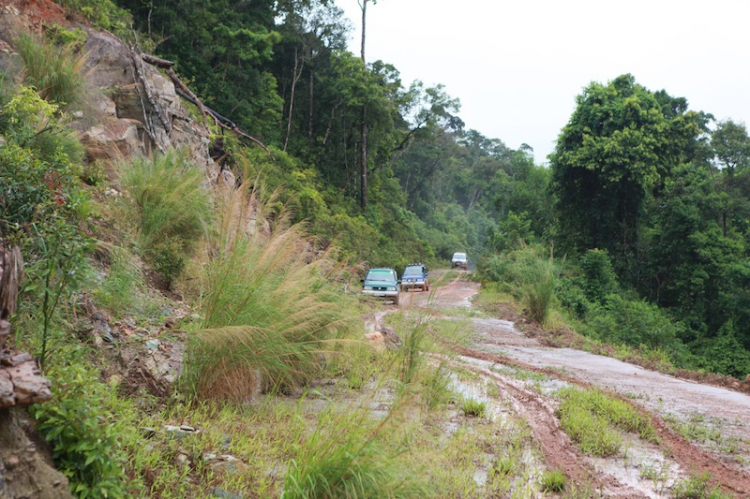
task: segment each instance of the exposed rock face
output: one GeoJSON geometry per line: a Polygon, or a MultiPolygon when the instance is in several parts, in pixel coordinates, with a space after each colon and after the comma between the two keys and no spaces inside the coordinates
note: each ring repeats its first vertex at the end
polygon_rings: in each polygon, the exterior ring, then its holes
{"type": "Polygon", "coordinates": [[[161,74],[157,68],[142,62],[134,52],[120,40],[109,33],[89,30],[84,50],[87,55],[84,71],[88,82],[97,92],[93,97],[93,107],[101,113],[101,120],[90,128],[82,129],[82,139],[88,150],[89,159],[111,160],[139,154],[148,154],[155,150],[164,151],[171,147],[187,148],[196,163],[206,168],[214,181],[219,172],[209,154],[210,140],[206,129],[193,120],[177,95],[172,81],[161,74]],[[154,109],[147,97],[148,92],[152,95],[158,109],[154,109]],[[162,119],[166,121],[169,130],[165,129],[162,119]],[[143,76],[143,81],[138,75],[139,70],[143,76]]]}

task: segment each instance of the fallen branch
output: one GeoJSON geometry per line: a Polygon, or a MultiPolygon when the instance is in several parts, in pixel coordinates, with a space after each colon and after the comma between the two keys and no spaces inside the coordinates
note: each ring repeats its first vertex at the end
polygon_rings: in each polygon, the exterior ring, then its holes
{"type": "MultiPolygon", "coordinates": [[[[215,118],[217,124],[223,128],[248,139],[266,151],[270,158],[275,161],[275,158],[269,149],[260,141],[244,132],[232,121],[208,107],[204,106],[207,112],[215,118]]],[[[189,102],[196,105],[198,103],[191,97],[179,89],[176,89],[176,93],[189,102]]]]}
{"type": "Polygon", "coordinates": [[[172,69],[174,62],[159,58],[142,52],[140,56],[142,60],[157,67],[165,69],[167,74],[175,85],[177,95],[198,107],[203,118],[203,125],[206,126],[206,114],[210,114],[214,119],[217,125],[251,141],[263,149],[268,154],[271,159],[275,161],[274,157],[270,150],[260,141],[241,130],[235,123],[204,105],[200,99],[184,84],[172,69]]]}
{"type": "MultiPolygon", "coordinates": [[[[172,69],[169,66],[166,70],[167,74],[172,80],[176,87],[190,97],[197,106],[201,114],[204,127],[208,128],[206,120],[206,109],[204,105],[200,99],[183,83],[172,69]]],[[[215,121],[217,119],[214,117],[215,121]]]]}
{"type": "Polygon", "coordinates": [[[154,98],[149,85],[143,73],[143,70],[141,62],[142,58],[137,56],[135,48],[131,47],[132,58],[137,75],[143,86],[147,97],[150,104],[156,113],[161,123],[168,135],[171,135],[171,126],[166,118],[162,113],[160,109],[157,105],[154,98]]]}

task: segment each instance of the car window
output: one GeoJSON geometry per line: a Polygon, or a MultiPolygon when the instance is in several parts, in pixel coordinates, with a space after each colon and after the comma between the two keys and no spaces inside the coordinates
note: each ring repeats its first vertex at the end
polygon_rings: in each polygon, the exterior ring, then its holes
{"type": "Polygon", "coordinates": [[[389,270],[372,270],[368,272],[366,279],[373,281],[380,281],[389,282],[394,280],[393,272],[389,270]]]}
{"type": "Polygon", "coordinates": [[[423,274],[423,272],[422,267],[407,267],[404,272],[402,276],[419,276],[423,274]]]}
{"type": "Polygon", "coordinates": [[[453,257],[453,259],[464,259],[466,258],[466,254],[464,253],[455,253],[453,257]]]}

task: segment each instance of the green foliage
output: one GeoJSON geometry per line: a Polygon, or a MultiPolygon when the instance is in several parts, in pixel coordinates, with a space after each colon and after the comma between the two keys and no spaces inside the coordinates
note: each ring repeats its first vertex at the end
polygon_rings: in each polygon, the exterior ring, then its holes
{"type": "Polygon", "coordinates": [[[643,345],[652,349],[673,347],[680,331],[679,325],[674,322],[669,315],[655,305],[639,300],[630,299],[621,295],[609,295],[605,306],[589,316],[587,326],[592,335],[605,341],[637,347],[643,345]]]}
{"type": "Polygon", "coordinates": [[[551,157],[557,228],[565,250],[599,248],[608,250],[612,254],[629,254],[634,251],[645,203],[650,193],[673,168],[692,155],[694,145],[705,128],[707,116],[687,111],[687,101],[671,98],[663,92],[652,93],[636,83],[632,75],[622,75],[606,85],[592,82],[577,99],[577,107],[558,139],[556,151],[551,157]]]}
{"type": "Polygon", "coordinates": [[[85,31],[79,28],[68,29],[58,24],[46,25],[45,36],[46,38],[57,46],[71,46],[74,51],[78,51],[85,44],[87,35],[85,31]]]}
{"type": "Polygon", "coordinates": [[[541,324],[545,323],[555,298],[555,292],[557,272],[553,258],[546,259],[539,257],[531,267],[528,278],[526,293],[526,301],[528,308],[529,318],[541,324]]]}
{"type": "Polygon", "coordinates": [[[524,212],[518,215],[511,211],[504,220],[500,220],[497,226],[497,230],[492,236],[491,244],[495,251],[502,251],[510,249],[515,249],[527,242],[532,242],[533,234],[531,231],[531,221],[528,217],[528,213],[524,212]]]}
{"type": "Polygon", "coordinates": [[[42,98],[50,102],[55,103],[64,108],[71,108],[81,104],[84,94],[84,79],[81,71],[84,61],[83,55],[76,55],[74,44],[59,46],[32,35],[22,34],[15,42],[16,49],[20,56],[23,63],[23,74],[26,84],[36,88],[42,98]]]}
{"type": "Polygon", "coordinates": [[[495,255],[481,262],[478,267],[478,274],[483,281],[497,283],[500,290],[512,294],[515,298],[524,302],[529,318],[541,324],[545,322],[555,301],[555,290],[558,278],[558,270],[553,258],[543,256],[536,248],[527,247],[522,249],[514,251],[501,255],[495,255]]]}
{"type": "Polygon", "coordinates": [[[98,374],[83,357],[86,353],[80,349],[69,349],[60,354],[58,361],[45,373],[51,380],[54,397],[51,402],[35,405],[31,409],[38,430],[52,446],[52,456],[56,466],[69,478],[71,492],[78,498],[123,498],[128,496],[124,471],[125,457],[120,447],[115,427],[111,424],[118,416],[107,411],[104,401],[107,392],[115,388],[101,383],[98,374]]]}
{"type": "Polygon", "coordinates": [[[556,469],[558,470],[548,470],[543,473],[541,480],[541,487],[544,492],[551,492],[553,493],[562,492],[565,488],[567,484],[567,478],[562,470],[556,469]]]}
{"type": "Polygon", "coordinates": [[[67,169],[74,169],[83,156],[83,148],[71,131],[65,127],[65,121],[58,116],[59,105],[43,100],[32,87],[24,87],[4,86],[6,75],[0,73],[0,106],[0,131],[6,139],[10,139],[20,147],[29,149],[41,161],[56,163],[64,163],[67,169]]]}
{"type": "Polygon", "coordinates": [[[588,300],[598,303],[604,303],[607,296],[611,294],[616,293],[619,289],[619,284],[608,254],[605,250],[592,249],[585,252],[581,259],[580,266],[583,273],[583,288],[588,300]]]}
{"type": "Polygon", "coordinates": [[[719,332],[717,336],[698,340],[691,348],[696,354],[696,366],[711,372],[733,376],[742,380],[750,371],[750,352],[739,341],[734,324],[729,321],[719,332]]]}
{"type": "Polygon", "coordinates": [[[94,295],[97,305],[108,311],[116,318],[134,309],[138,302],[138,294],[144,283],[139,271],[124,250],[118,250],[114,253],[112,265],[108,268],[108,273],[102,284],[94,290],[94,295]]]}
{"type": "Polygon", "coordinates": [[[61,300],[81,284],[83,271],[86,267],[85,256],[90,244],[80,231],[79,222],[89,214],[88,197],[80,187],[77,173],[65,150],[73,143],[66,138],[42,142],[39,138],[49,129],[57,128],[54,118],[56,106],[43,100],[30,87],[20,87],[15,93],[3,95],[4,104],[0,116],[0,128],[7,138],[7,143],[0,147],[0,205],[2,212],[0,219],[0,234],[21,245],[26,262],[26,279],[21,290],[22,310],[37,319],[40,326],[34,329],[38,333],[40,364],[44,367],[47,357],[53,319],[61,300]],[[33,131],[40,127],[46,127],[38,132],[33,131]]]}
{"type": "Polygon", "coordinates": [[[112,31],[119,35],[126,35],[132,24],[132,16],[128,11],[118,7],[112,0],[60,0],[60,4],[70,10],[78,13],[82,15],[96,27],[112,31]]]}
{"type": "Polygon", "coordinates": [[[206,226],[211,217],[211,199],[207,188],[204,184],[204,175],[198,167],[190,163],[186,151],[171,150],[166,153],[149,158],[136,158],[130,162],[121,164],[119,173],[122,184],[129,196],[130,206],[138,228],[140,244],[149,260],[170,286],[180,274],[185,264],[185,258],[191,255],[206,231],[206,226]]]}

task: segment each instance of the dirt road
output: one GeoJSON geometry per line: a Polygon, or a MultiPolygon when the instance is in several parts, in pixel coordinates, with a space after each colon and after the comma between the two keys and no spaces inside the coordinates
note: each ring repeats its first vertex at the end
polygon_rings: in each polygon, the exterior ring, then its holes
{"type": "MultiPolygon", "coordinates": [[[[679,379],[610,358],[568,348],[549,348],[526,336],[509,321],[467,314],[465,319],[472,331],[472,345],[454,348],[461,355],[456,362],[494,383],[527,422],[545,454],[548,465],[562,469],[576,481],[595,485],[607,497],[663,497],[674,483],[696,473],[709,473],[712,482],[738,497],[750,497],[750,396],[722,388],[679,379]],[[563,384],[595,386],[616,394],[650,415],[661,439],[661,446],[650,446],[632,442],[629,459],[596,459],[583,456],[560,429],[554,413],[555,402],[551,394],[563,384]],[[509,366],[544,374],[549,379],[531,391],[512,377],[498,372],[497,366],[509,366]],[[672,429],[681,425],[684,434],[695,435],[695,442],[689,442],[672,429]],[[660,480],[648,475],[648,466],[662,470],[660,480]]],[[[431,293],[410,293],[401,299],[405,307],[429,311],[438,317],[444,309],[471,309],[471,299],[479,290],[478,283],[457,279],[431,293]]]]}

